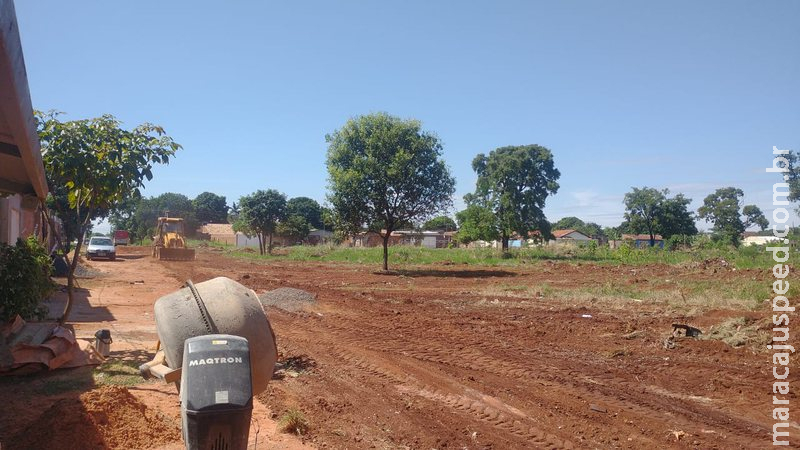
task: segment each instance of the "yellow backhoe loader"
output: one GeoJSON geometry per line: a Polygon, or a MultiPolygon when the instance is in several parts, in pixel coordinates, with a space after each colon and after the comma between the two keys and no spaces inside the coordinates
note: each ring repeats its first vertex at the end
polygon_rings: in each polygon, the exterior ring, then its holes
{"type": "Polygon", "coordinates": [[[159,217],[157,225],[157,234],[154,238],[153,256],[161,260],[190,261],[195,259],[195,250],[187,248],[184,236],[184,223],[182,218],[163,217],[159,217]]]}

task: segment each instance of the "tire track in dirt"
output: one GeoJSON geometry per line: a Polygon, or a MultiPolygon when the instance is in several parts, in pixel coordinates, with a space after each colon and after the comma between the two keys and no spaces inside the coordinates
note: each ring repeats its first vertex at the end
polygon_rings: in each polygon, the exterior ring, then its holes
{"type": "MultiPolygon", "coordinates": [[[[629,413],[634,417],[643,417],[662,423],[667,419],[672,427],[678,426],[699,435],[703,433],[700,424],[723,430],[730,435],[728,443],[735,443],[744,447],[768,434],[767,429],[748,421],[731,416],[721,411],[665,393],[646,389],[639,383],[606,373],[587,375],[588,365],[584,365],[581,371],[567,369],[573,364],[560,352],[539,348],[536,352],[538,358],[559,366],[543,365],[532,368],[528,365],[513,362],[513,355],[508,354],[509,348],[518,355],[525,350],[506,345],[496,345],[484,340],[469,340],[469,336],[459,336],[458,342],[469,349],[460,349],[450,345],[436,345],[422,338],[398,338],[396,331],[409,329],[405,326],[392,326],[381,328],[360,321],[357,330],[331,324],[322,318],[314,317],[315,329],[323,328],[335,336],[337,341],[355,347],[392,354],[399,354],[425,362],[448,365],[462,369],[489,373],[512,379],[522,384],[540,389],[543,384],[547,386],[547,396],[552,396],[555,391],[566,398],[578,395],[596,398],[598,403],[629,413]],[[380,348],[374,348],[375,342],[380,342],[380,348]]],[[[536,395],[536,390],[530,390],[528,395],[536,395]]],[[[335,320],[339,323],[347,323],[347,320],[335,320]]],[[[378,366],[368,365],[374,369],[378,366]]],[[[426,392],[423,386],[420,391],[426,392]]]]}
{"type": "MultiPolygon", "coordinates": [[[[337,359],[348,367],[352,367],[395,386],[398,392],[416,395],[438,404],[442,404],[457,412],[465,413],[473,418],[495,429],[501,436],[510,433],[523,440],[527,448],[570,449],[576,448],[572,442],[536,426],[534,421],[523,412],[493,397],[487,396],[464,386],[454,380],[441,380],[442,384],[449,384],[451,389],[439,388],[423,382],[406,370],[391,370],[387,367],[393,364],[380,355],[358,355],[342,346],[326,344],[325,349],[328,355],[337,359]],[[381,364],[373,363],[376,359],[381,359],[381,364]]],[[[302,342],[306,346],[313,345],[314,341],[298,333],[287,333],[289,338],[296,342],[302,342]]]]}

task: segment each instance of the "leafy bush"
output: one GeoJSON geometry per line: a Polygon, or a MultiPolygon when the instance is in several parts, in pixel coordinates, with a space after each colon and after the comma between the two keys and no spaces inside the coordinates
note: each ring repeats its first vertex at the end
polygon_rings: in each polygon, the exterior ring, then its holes
{"type": "Polygon", "coordinates": [[[50,278],[51,270],[51,261],[44,247],[35,238],[31,237],[26,240],[19,239],[15,246],[0,243],[0,322],[4,322],[12,319],[18,314],[25,319],[42,319],[46,313],[46,308],[39,303],[54,291],[55,285],[50,278]]]}

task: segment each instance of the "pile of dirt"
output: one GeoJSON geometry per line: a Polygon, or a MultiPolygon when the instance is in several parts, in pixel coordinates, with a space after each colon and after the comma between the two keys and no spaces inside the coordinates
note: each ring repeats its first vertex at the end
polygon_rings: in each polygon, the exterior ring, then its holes
{"type": "Polygon", "coordinates": [[[43,448],[76,449],[146,449],[181,440],[180,429],[156,412],[150,410],[133,396],[126,388],[119,386],[104,386],[83,394],[78,398],[68,398],[57,401],[29,426],[10,441],[8,448],[13,449],[43,448]]]}
{"type": "Polygon", "coordinates": [[[309,292],[299,289],[283,287],[260,294],[259,299],[264,307],[270,306],[278,308],[286,311],[293,312],[299,311],[310,305],[316,303],[316,296],[309,292]]]}

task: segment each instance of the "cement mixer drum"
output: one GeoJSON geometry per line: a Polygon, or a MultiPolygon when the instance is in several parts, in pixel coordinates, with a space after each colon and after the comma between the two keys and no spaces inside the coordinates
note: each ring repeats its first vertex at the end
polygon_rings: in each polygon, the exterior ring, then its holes
{"type": "Polygon", "coordinates": [[[224,277],[219,277],[194,285],[190,283],[184,288],[160,298],[155,303],[155,319],[157,331],[165,357],[167,366],[172,369],[179,369],[183,363],[184,340],[194,337],[212,334],[225,334],[244,337],[249,343],[253,396],[264,391],[272,375],[277,358],[277,351],[275,338],[268,319],[255,293],[250,289],[231,279],[224,277]]]}

